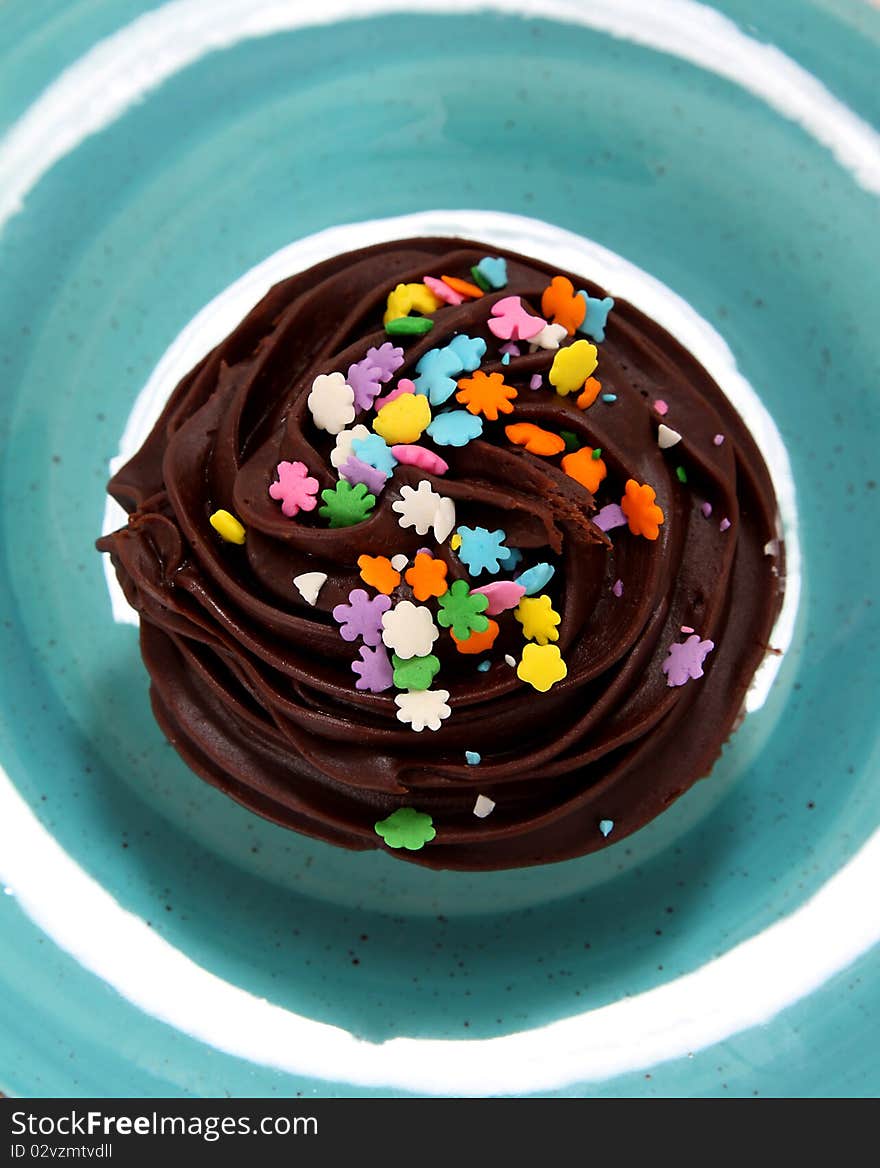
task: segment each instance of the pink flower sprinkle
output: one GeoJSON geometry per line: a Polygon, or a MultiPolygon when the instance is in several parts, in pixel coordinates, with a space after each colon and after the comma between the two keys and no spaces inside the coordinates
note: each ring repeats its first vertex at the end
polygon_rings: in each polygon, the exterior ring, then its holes
{"type": "Polygon", "coordinates": [[[492,318],[487,322],[489,330],[499,339],[507,341],[528,340],[546,327],[547,322],[541,318],[533,316],[526,310],[520,296],[509,296],[497,301],[491,306],[492,318]]]}
{"type": "Polygon", "coordinates": [[[668,405],[666,401],[662,399],[656,399],[653,404],[653,407],[656,413],[661,416],[665,416],[668,412],[668,405]]]}
{"type": "Polygon", "coordinates": [[[301,462],[281,461],[275,469],[279,479],[269,486],[269,495],[282,503],[282,513],[288,517],[295,517],[300,511],[310,511],[315,508],[319,482],[314,477],[310,477],[307,466],[301,462]]]}
{"type": "Polygon", "coordinates": [[[383,397],[375,400],[374,407],[377,411],[389,403],[406,394],[410,394],[415,393],[415,385],[409,378],[401,378],[396,387],[383,397]]]}
{"type": "Polygon", "coordinates": [[[701,504],[701,512],[704,517],[709,518],[712,513],[712,506],[710,502],[706,501],[701,504]]]}
{"type": "Polygon", "coordinates": [[[400,464],[415,466],[431,474],[444,475],[449,469],[448,463],[434,452],[420,446],[414,445],[396,444],[391,447],[391,452],[400,464]]]}
{"type": "Polygon", "coordinates": [[[714,436],[713,441],[714,445],[718,446],[722,445],[725,440],[724,435],[719,433],[714,436]]]}
{"type": "Polygon", "coordinates": [[[615,582],[613,586],[612,591],[615,597],[620,598],[623,594],[624,589],[622,580],[618,578],[615,582]]]}
{"type": "Polygon", "coordinates": [[[731,526],[731,521],[726,517],[721,520],[719,525],[719,529],[722,533],[727,531],[731,526]]]}
{"type": "Polygon", "coordinates": [[[451,305],[459,305],[464,301],[465,297],[439,279],[431,276],[424,276],[423,283],[440,299],[451,305]]]}
{"type": "Polygon", "coordinates": [[[693,627],[683,625],[680,630],[682,634],[693,634],[695,631],[693,627]]]}

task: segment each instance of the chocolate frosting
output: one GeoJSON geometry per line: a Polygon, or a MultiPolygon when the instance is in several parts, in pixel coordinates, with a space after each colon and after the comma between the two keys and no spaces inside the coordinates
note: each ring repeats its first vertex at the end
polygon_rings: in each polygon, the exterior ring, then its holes
{"type": "MultiPolygon", "coordinates": [[[[110,554],[126,597],[140,615],[140,640],[155,716],[170,741],[194,771],[244,805],[279,824],[350,849],[385,847],[373,824],[404,805],[431,814],[437,836],[418,851],[393,850],[397,857],[438,868],[495,869],[567,859],[613,843],[648,822],[709,770],[734,726],[781,603],[781,558],[765,555],[765,544],[778,537],[775,496],[767,469],[743,422],[708,373],[670,335],[628,303],[618,301],[610,315],[596,375],[617,400],[582,409],[547,385],[553,351],[527,352],[502,366],[498,341],[486,327],[493,302],[515,294],[539,317],[542,293],[557,271],[537,261],[461,239],[427,238],[393,242],[338,256],[276,285],[226,339],[181,381],[141,451],[111,479],[109,491],[129,512],[128,526],[97,541],[110,554]],[[503,530],[528,565],[549,560],[557,569],[546,590],[562,617],[558,643],[569,673],[544,694],[521,682],[504,656],[522,654],[522,630],[508,612],[485,673],[443,633],[435,648],[452,713],[437,731],[415,732],[397,719],[393,693],[358,692],[351,666],[357,647],[343,640],[331,611],[362,583],[356,562],[360,555],[413,555],[428,542],[449,566],[449,581],[469,576],[449,546],[401,527],[391,504],[424,478],[456,504],[457,524],[503,530]],[[306,399],[316,374],[345,370],[386,339],[382,321],[387,295],[397,284],[445,274],[463,277],[487,254],[506,257],[508,286],[434,313],[434,328],[424,337],[392,338],[407,351],[398,376],[412,376],[420,356],[462,332],[489,342],[481,368],[518,388],[514,414],[485,426],[483,436],[460,448],[438,448],[450,470],[441,478],[398,464],[368,520],[334,530],[315,511],[287,519],[268,492],[280,460],[302,461],[324,489],[338,481],[328,455],[335,439],[314,427],[306,399]],[[609,473],[594,497],[550,459],[509,443],[503,425],[524,420],[600,448],[609,473]],[[654,542],[622,526],[607,535],[593,523],[598,508],[620,499],[629,478],[652,485],[666,518],[654,542]],[[661,668],[683,625],[715,643],[702,677],[673,688],[661,668]],[[235,513],[248,531],[244,547],[222,542],[208,520],[218,507],[235,513]],[[314,607],[301,598],[292,578],[311,570],[328,574],[314,607]],[[671,451],[657,447],[657,398],[669,404],[665,421],[683,435],[671,451]],[[478,793],[497,804],[487,819],[472,814],[478,793]],[[481,754],[479,766],[466,765],[465,750],[481,754]],[[615,824],[607,840],[597,826],[602,819],[615,824]],[[543,389],[528,388],[534,373],[543,374],[543,389]]],[[[580,276],[564,273],[595,297],[606,293],[580,276]]],[[[413,599],[404,582],[391,600],[413,599]]]]}

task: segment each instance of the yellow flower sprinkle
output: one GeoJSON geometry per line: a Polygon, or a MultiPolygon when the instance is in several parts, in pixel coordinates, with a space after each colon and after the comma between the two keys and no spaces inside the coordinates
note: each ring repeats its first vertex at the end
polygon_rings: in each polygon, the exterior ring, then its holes
{"type": "Polygon", "coordinates": [[[529,684],[538,692],[545,692],[567,675],[567,667],[557,646],[528,644],[524,647],[521,661],[517,667],[517,675],[519,679],[529,684]]]}
{"type": "Polygon", "coordinates": [[[559,614],[554,610],[549,596],[543,594],[537,597],[523,597],[514,611],[515,618],[523,627],[523,633],[527,640],[535,641],[540,645],[545,645],[549,642],[558,640],[558,626],[561,619],[559,614]]]}
{"type": "Polygon", "coordinates": [[[373,430],[383,438],[389,446],[397,444],[410,444],[417,441],[431,421],[431,412],[427,397],[419,394],[407,393],[400,396],[381,408],[373,422],[373,430]]]}
{"type": "Polygon", "coordinates": [[[578,340],[571,345],[558,349],[554,358],[549,375],[549,380],[559,394],[563,396],[579,391],[596,368],[598,363],[598,359],[596,346],[585,340],[578,340]]]}

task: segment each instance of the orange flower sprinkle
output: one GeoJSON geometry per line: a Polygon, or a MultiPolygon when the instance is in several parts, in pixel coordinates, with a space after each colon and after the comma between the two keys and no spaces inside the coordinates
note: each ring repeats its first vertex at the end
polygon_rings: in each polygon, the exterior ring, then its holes
{"type": "Polygon", "coordinates": [[[474,299],[481,298],[484,294],[483,290],[475,284],[459,278],[443,275],[441,278],[446,285],[463,296],[474,299]]]}
{"type": "Polygon", "coordinates": [[[574,479],[592,493],[596,492],[600,484],[607,477],[607,468],[602,458],[593,458],[593,448],[585,446],[580,449],[565,456],[561,461],[562,467],[566,474],[574,479]]]}
{"type": "Polygon", "coordinates": [[[499,411],[506,414],[513,413],[512,400],[517,397],[517,390],[504,382],[502,374],[498,373],[486,374],[478,369],[472,377],[457,381],[460,388],[456,395],[456,400],[465,405],[468,411],[475,415],[481,413],[490,421],[498,420],[499,411]]]}
{"type": "Polygon", "coordinates": [[[449,630],[459,652],[465,654],[477,654],[487,651],[492,647],[499,632],[499,624],[489,618],[487,630],[480,632],[472,631],[466,639],[459,639],[449,630]]]}
{"type": "Polygon", "coordinates": [[[528,452],[545,456],[551,456],[559,453],[565,449],[565,440],[558,435],[543,429],[532,423],[516,423],[505,427],[505,432],[509,440],[516,445],[524,447],[528,452]]]}
{"type": "Polygon", "coordinates": [[[600,381],[596,378],[591,376],[586,381],[576,403],[580,409],[587,409],[594,403],[600,392],[602,387],[600,381]]]}
{"type": "Polygon", "coordinates": [[[359,557],[357,562],[361,577],[365,583],[374,588],[379,592],[388,595],[401,583],[401,575],[393,568],[389,559],[383,556],[374,557],[364,554],[359,557]]]}
{"type": "Polygon", "coordinates": [[[650,540],[657,540],[659,533],[659,525],[664,524],[664,512],[655,502],[656,494],[653,488],[648,485],[639,485],[634,479],[628,479],[625,486],[625,494],[620,503],[621,509],[626,517],[630,531],[636,535],[641,535],[650,540]]]}
{"type": "Polygon", "coordinates": [[[447,566],[443,560],[424,553],[417,553],[413,566],[407,570],[404,577],[406,581],[412,588],[415,598],[420,601],[425,601],[432,597],[438,597],[443,595],[449,590],[446,582],[447,566]]]}
{"type": "Polygon", "coordinates": [[[555,276],[543,293],[541,305],[543,315],[555,323],[565,327],[569,335],[574,335],[577,328],[585,319],[587,306],[584,297],[575,294],[571,281],[563,276],[555,276]]]}

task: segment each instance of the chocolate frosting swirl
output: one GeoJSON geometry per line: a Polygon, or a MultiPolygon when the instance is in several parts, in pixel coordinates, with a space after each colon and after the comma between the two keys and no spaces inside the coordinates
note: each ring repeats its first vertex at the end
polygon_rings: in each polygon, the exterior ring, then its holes
{"type": "MultiPolygon", "coordinates": [[[[191,769],[249,808],[280,824],[352,850],[382,847],[373,823],[405,805],[431,814],[437,836],[420,850],[391,854],[439,868],[494,869],[566,859],[612,843],[649,821],[709,770],[733,728],[781,602],[781,559],[765,555],[765,544],[778,536],[774,493],[766,467],[743,422],[710,376],[672,337],[628,303],[616,302],[595,373],[616,400],[583,410],[546,384],[553,352],[527,352],[504,366],[487,322],[493,302],[515,294],[539,317],[542,293],[557,271],[531,259],[457,238],[399,240],[339,256],[276,285],[230,335],[181,381],[141,451],[111,480],[109,491],[129,512],[128,526],[97,541],[111,556],[126,597],[140,615],[140,640],[158,723],[191,769]],[[391,504],[423,479],[456,502],[457,523],[503,530],[528,564],[551,560],[557,571],[547,590],[562,617],[558,641],[568,676],[544,694],[523,684],[503,656],[522,654],[522,629],[507,618],[485,673],[444,634],[435,646],[452,713],[438,731],[417,733],[397,720],[393,693],[357,692],[351,666],[357,647],[343,640],[330,612],[359,586],[358,555],[409,555],[430,542],[454,579],[469,578],[452,550],[401,526],[391,504]],[[489,342],[482,369],[519,388],[514,411],[463,448],[441,448],[450,470],[441,478],[398,464],[368,520],[334,530],[314,512],[287,519],[268,492],[280,460],[301,460],[324,489],[337,481],[328,456],[335,439],[314,427],[306,400],[316,374],[342,371],[386,340],[382,321],[387,295],[398,283],[468,273],[487,253],[506,257],[509,284],[476,300],[440,309],[427,336],[393,340],[407,351],[397,376],[412,376],[420,356],[462,332],[489,342]],[[594,497],[552,459],[529,453],[505,439],[503,424],[520,421],[574,433],[581,442],[600,448],[609,473],[594,497]],[[607,535],[593,523],[598,506],[619,501],[628,478],[653,486],[666,519],[655,542],[620,528],[607,535]],[[671,688],[661,666],[684,625],[715,643],[700,679],[671,688]],[[248,532],[244,547],[221,542],[208,519],[218,507],[237,514],[248,532]],[[655,398],[668,402],[667,422],[684,436],[671,452],[658,449],[655,398]],[[291,581],[310,570],[328,574],[314,607],[307,605],[291,581]],[[478,793],[497,804],[488,819],[472,814],[478,793]],[[601,819],[615,823],[607,841],[597,826],[601,819]],[[479,767],[466,765],[465,750],[482,755],[479,767]],[[544,389],[529,390],[534,373],[544,375],[544,389]]],[[[603,297],[599,287],[569,273],[574,286],[603,297]]],[[[391,599],[413,599],[403,582],[391,599]]]]}

